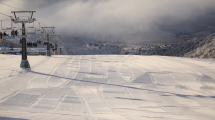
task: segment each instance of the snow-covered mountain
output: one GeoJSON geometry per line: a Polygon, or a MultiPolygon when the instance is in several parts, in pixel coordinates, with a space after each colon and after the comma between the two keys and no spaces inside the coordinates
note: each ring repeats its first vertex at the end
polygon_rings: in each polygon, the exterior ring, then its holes
{"type": "Polygon", "coordinates": [[[68,54],[75,55],[85,55],[106,54],[120,54],[127,55],[125,54],[142,55],[154,55],[175,56],[183,57],[200,58],[215,58],[215,33],[211,32],[207,32],[203,31],[205,32],[198,32],[191,34],[184,34],[176,36],[174,39],[168,42],[161,43],[157,42],[142,44],[127,44],[122,42],[120,43],[107,42],[107,41],[102,42],[98,40],[93,39],[89,39],[81,37],[73,37],[66,41],[64,41],[67,49],[68,54]]]}
{"type": "Polygon", "coordinates": [[[180,42],[175,49],[167,51],[164,55],[173,56],[189,57],[194,58],[215,58],[215,33],[204,36],[200,35],[203,33],[197,33],[191,36],[188,36],[184,38],[180,38],[181,40],[180,42]]]}

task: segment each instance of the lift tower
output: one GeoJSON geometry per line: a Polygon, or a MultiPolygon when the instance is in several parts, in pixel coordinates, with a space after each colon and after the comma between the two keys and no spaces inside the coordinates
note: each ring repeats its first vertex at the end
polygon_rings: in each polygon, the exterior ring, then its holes
{"type": "Polygon", "coordinates": [[[42,30],[42,34],[47,34],[47,43],[48,41],[47,47],[46,56],[51,56],[50,48],[49,37],[50,39],[49,35],[52,34],[56,33],[54,31],[54,29],[55,27],[41,27],[43,31],[42,30]]]}
{"type": "Polygon", "coordinates": [[[54,55],[58,55],[58,42],[61,38],[59,37],[62,35],[60,35],[54,34],[56,35],[52,35],[53,39],[54,39],[55,47],[54,55]]]}
{"type": "Polygon", "coordinates": [[[20,66],[22,68],[30,68],[30,65],[27,59],[27,52],[26,39],[27,35],[26,37],[26,32],[25,23],[31,23],[35,21],[37,19],[33,18],[31,17],[33,17],[33,13],[37,11],[13,11],[10,13],[14,13],[15,18],[12,18],[12,21],[15,23],[21,23],[22,25],[22,38],[21,36],[22,40],[22,60],[20,66]],[[16,16],[16,13],[30,13],[30,17],[28,16],[16,16]]]}

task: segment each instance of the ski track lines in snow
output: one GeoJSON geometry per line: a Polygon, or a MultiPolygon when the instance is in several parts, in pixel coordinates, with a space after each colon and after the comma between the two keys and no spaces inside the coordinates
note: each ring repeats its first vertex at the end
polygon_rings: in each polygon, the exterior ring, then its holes
{"type": "Polygon", "coordinates": [[[0,78],[0,119],[44,119],[48,120],[59,119],[90,119],[94,120],[101,119],[117,119],[115,120],[132,119],[136,120],[141,119],[165,120],[168,119],[172,120],[187,119],[200,120],[204,119],[211,120],[215,120],[215,70],[214,72],[215,62],[213,59],[209,61],[208,60],[158,56],[112,55],[103,55],[57,56],[48,57],[40,56],[30,56],[29,61],[31,65],[31,71],[23,71],[13,64],[20,62],[20,57],[4,55],[1,55],[0,63],[7,61],[6,64],[1,64],[0,67],[5,71],[0,74],[5,76],[0,78]],[[8,66],[9,70],[15,70],[12,77],[7,77],[12,74],[6,71],[8,66]]]}

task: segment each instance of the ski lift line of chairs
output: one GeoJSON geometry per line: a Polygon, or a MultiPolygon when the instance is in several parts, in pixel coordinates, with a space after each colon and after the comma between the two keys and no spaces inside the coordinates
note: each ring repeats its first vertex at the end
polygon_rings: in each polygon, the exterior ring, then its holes
{"type": "Polygon", "coordinates": [[[43,45],[48,45],[48,43],[49,43],[51,48],[52,48],[53,44],[52,46],[52,43],[45,41],[44,43],[43,41],[43,45]]]}
{"type": "Polygon", "coordinates": [[[34,47],[37,47],[37,42],[27,42],[27,47],[32,47],[30,48],[34,47]]]}
{"type": "Polygon", "coordinates": [[[8,29],[3,29],[3,32],[0,32],[0,38],[3,39],[15,39],[16,36],[18,36],[18,31],[10,28],[6,28],[8,29]]]}
{"type": "Polygon", "coordinates": [[[53,44],[55,44],[55,41],[49,40],[48,42],[46,39],[42,38],[41,40],[43,41],[43,45],[47,45],[50,44],[50,48],[54,49],[53,50],[53,52],[55,48],[53,44]]]}
{"type": "Polygon", "coordinates": [[[3,32],[0,32],[0,39],[5,39],[3,40],[11,39],[15,39],[16,37],[21,38],[25,38],[28,36],[24,35],[20,35],[20,33],[23,33],[19,30],[12,29],[10,28],[6,28],[8,29],[3,29],[3,32]]]}
{"type": "Polygon", "coordinates": [[[41,44],[41,40],[38,40],[37,43],[40,44],[41,44]]]}
{"type": "MultiPolygon", "coordinates": [[[[26,38],[28,34],[29,35],[36,35],[36,28],[32,27],[29,27],[27,30],[27,35],[19,35],[19,33],[22,33],[22,29],[18,30],[18,31],[14,29],[9,28],[5,29],[2,30],[5,32],[0,32],[0,38],[3,39],[3,38],[6,39],[15,39],[15,37],[24,38],[26,38]]],[[[36,36],[41,36],[41,34],[40,34],[36,36]]]]}
{"type": "MultiPolygon", "coordinates": [[[[37,47],[38,42],[28,41],[26,44],[28,48],[33,48],[37,47]]],[[[22,44],[22,40],[21,38],[19,44],[22,44]]]]}

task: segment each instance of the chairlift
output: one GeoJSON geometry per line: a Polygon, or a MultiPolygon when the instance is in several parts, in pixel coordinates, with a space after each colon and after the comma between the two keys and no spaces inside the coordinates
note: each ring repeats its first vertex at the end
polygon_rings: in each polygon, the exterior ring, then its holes
{"type": "Polygon", "coordinates": [[[62,43],[58,43],[58,48],[64,48],[64,45],[62,43]]]}
{"type": "Polygon", "coordinates": [[[30,35],[35,35],[36,33],[36,28],[32,27],[28,27],[27,30],[27,34],[30,35]]]}
{"type": "Polygon", "coordinates": [[[45,41],[47,40],[47,36],[42,34],[40,37],[40,40],[45,41]]]}
{"type": "Polygon", "coordinates": [[[45,45],[49,44],[49,41],[45,41],[44,40],[43,45],[45,45]]]}
{"type": "Polygon", "coordinates": [[[11,27],[4,29],[2,27],[2,21],[7,21],[5,20],[1,20],[1,25],[0,38],[1,39],[5,40],[10,39],[15,39],[15,36],[19,35],[18,34],[17,30],[15,28],[17,27],[13,27],[13,23],[11,18],[11,27]]]}
{"type": "Polygon", "coordinates": [[[18,33],[17,37],[20,38],[27,38],[27,35],[22,35],[22,29],[18,29],[18,33]]]}
{"type": "Polygon", "coordinates": [[[19,44],[22,44],[22,39],[20,37],[20,41],[19,44]]]}
{"type": "Polygon", "coordinates": [[[54,48],[54,47],[51,43],[50,45],[53,50],[54,48]]]}
{"type": "Polygon", "coordinates": [[[30,38],[28,37],[27,43],[27,47],[37,47],[37,41],[34,40],[34,37],[35,36],[30,36],[33,37],[33,38],[30,38]]]}
{"type": "Polygon", "coordinates": [[[3,34],[4,34],[3,30],[0,30],[0,39],[3,39],[3,34]]]}
{"type": "Polygon", "coordinates": [[[5,39],[15,39],[15,30],[11,28],[6,28],[8,29],[2,29],[4,30],[3,37],[5,39]]]}
{"type": "Polygon", "coordinates": [[[35,35],[33,35],[37,38],[35,39],[39,38],[40,39],[42,35],[42,33],[40,29],[40,22],[39,24],[39,29],[36,29],[35,27],[35,35]]]}
{"type": "Polygon", "coordinates": [[[47,37],[44,35],[41,36],[41,40],[43,43],[43,45],[47,45],[49,42],[48,40],[47,42],[47,37]]]}
{"type": "Polygon", "coordinates": [[[40,40],[36,42],[39,44],[41,44],[41,40],[40,40]]]}
{"type": "Polygon", "coordinates": [[[38,44],[42,44],[41,43],[42,39],[41,41],[42,38],[40,33],[39,35],[37,31],[35,35],[34,36],[34,37],[38,44]]]}
{"type": "Polygon", "coordinates": [[[42,35],[40,30],[36,30],[35,35],[36,37],[40,37],[42,35]]]}
{"type": "Polygon", "coordinates": [[[54,42],[51,38],[50,40],[51,36],[49,36],[49,41],[47,40],[47,36],[45,35],[41,35],[41,41],[43,41],[44,45],[47,45],[47,43],[51,44],[55,42],[55,40],[54,42]]]}
{"type": "MultiPolygon", "coordinates": [[[[11,27],[10,28],[2,29],[4,31],[3,36],[4,39],[15,39],[15,36],[19,35],[18,34],[17,30],[15,28],[17,27],[13,27],[12,17],[11,20],[11,27]]],[[[2,27],[2,26],[1,25],[1,27],[2,27]]]]}
{"type": "Polygon", "coordinates": [[[31,47],[32,48],[37,47],[37,42],[32,41],[28,41],[27,43],[27,47],[31,47]]]}
{"type": "Polygon", "coordinates": [[[43,38],[39,39],[44,42],[45,41],[47,40],[43,38]]]}
{"type": "Polygon", "coordinates": [[[34,37],[38,44],[41,44],[43,40],[44,41],[46,39],[42,38],[42,36],[38,34],[37,35],[36,33],[34,37]]]}
{"type": "Polygon", "coordinates": [[[41,27],[43,31],[40,33],[45,34],[54,34],[55,33],[54,28],[56,27],[41,27]]]}

